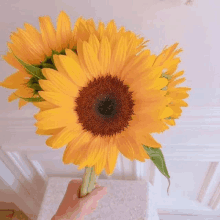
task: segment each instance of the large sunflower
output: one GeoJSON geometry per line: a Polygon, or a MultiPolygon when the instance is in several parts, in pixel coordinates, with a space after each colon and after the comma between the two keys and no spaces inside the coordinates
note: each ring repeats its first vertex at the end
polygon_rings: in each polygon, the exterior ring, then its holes
{"type": "Polygon", "coordinates": [[[53,55],[55,63],[56,69],[45,68],[41,71],[47,80],[39,80],[39,84],[44,91],[40,91],[39,95],[47,101],[36,103],[34,104],[42,110],[34,117],[39,121],[35,124],[38,128],[37,134],[53,135],[46,141],[47,145],[57,149],[67,145],[62,159],[65,164],[73,163],[81,169],[94,166],[96,175],[100,175],[104,168],[108,176],[113,173],[119,152],[129,159],[132,160],[136,159],[143,162],[150,158],[142,146],[143,144],[154,148],[161,148],[160,144],[154,140],[150,133],[161,132],[169,128],[162,120],[172,115],[174,110],[167,106],[170,102],[172,98],[165,96],[166,92],[161,89],[168,85],[168,80],[161,77],[164,66],[153,66],[156,56],[150,54],[150,50],[142,50],[140,43],[137,43],[137,38],[132,32],[125,32],[123,28],[118,32],[113,22],[110,34],[103,27],[102,31],[94,32],[88,38],[77,40],[77,55],[70,49],[65,50],[66,55],[53,55]]]}
{"type": "MultiPolygon", "coordinates": [[[[39,19],[41,34],[31,24],[25,23],[24,25],[26,29],[22,29],[18,28],[18,32],[10,34],[12,43],[8,43],[9,52],[5,56],[1,57],[8,63],[17,69],[18,71],[5,79],[3,82],[0,82],[0,86],[11,89],[17,89],[8,98],[9,103],[21,97],[26,98],[35,98],[39,97],[38,92],[43,90],[39,85],[38,78],[34,77],[27,72],[14,56],[13,53],[24,62],[35,66],[41,68],[47,67],[52,68],[54,67],[53,54],[61,54],[65,55],[65,49],[67,48],[76,52],[76,47],[77,39],[88,40],[90,35],[93,33],[100,39],[104,32],[108,36],[110,37],[110,42],[113,43],[116,31],[116,27],[113,21],[109,22],[106,31],[104,25],[101,21],[97,31],[93,19],[84,20],[81,16],[76,22],[72,31],[71,28],[71,22],[67,14],[63,11],[61,11],[57,20],[57,29],[54,28],[49,16],[40,17],[39,19]]],[[[139,47],[135,50],[140,51],[144,46],[143,38],[139,38],[131,32],[129,37],[130,37],[132,43],[131,48],[134,48],[138,43],[139,47]]],[[[19,109],[29,103],[23,99],[19,99],[19,109]]],[[[120,33],[124,32],[123,27],[120,33]]]]}

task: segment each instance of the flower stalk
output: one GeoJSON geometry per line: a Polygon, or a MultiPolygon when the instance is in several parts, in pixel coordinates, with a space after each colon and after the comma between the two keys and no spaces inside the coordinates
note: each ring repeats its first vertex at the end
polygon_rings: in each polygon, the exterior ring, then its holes
{"type": "Polygon", "coordinates": [[[92,192],[92,191],[95,187],[96,182],[98,178],[99,177],[95,174],[95,170],[94,167],[86,167],[85,170],[85,172],[83,176],[81,189],[80,190],[80,198],[84,197],[85,196],[91,192],[92,192]]]}

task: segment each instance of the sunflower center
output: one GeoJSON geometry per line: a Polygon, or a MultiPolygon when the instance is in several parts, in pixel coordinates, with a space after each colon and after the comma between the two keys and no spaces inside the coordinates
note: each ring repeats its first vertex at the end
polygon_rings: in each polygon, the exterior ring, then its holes
{"type": "Polygon", "coordinates": [[[103,96],[102,94],[96,99],[95,108],[96,113],[102,117],[108,118],[110,117],[112,118],[116,113],[116,108],[117,104],[115,99],[114,98],[113,96],[111,99],[111,94],[110,94],[103,96]]]}
{"type": "Polygon", "coordinates": [[[79,96],[75,99],[76,105],[75,111],[77,112],[79,122],[82,126],[84,131],[89,131],[95,136],[112,136],[117,133],[121,133],[125,128],[129,126],[129,121],[133,118],[131,118],[134,113],[133,109],[134,103],[132,96],[133,92],[129,92],[129,89],[127,85],[124,85],[122,81],[116,77],[115,77],[109,75],[96,78],[92,81],[89,82],[87,86],[82,88],[79,92],[79,96]]]}

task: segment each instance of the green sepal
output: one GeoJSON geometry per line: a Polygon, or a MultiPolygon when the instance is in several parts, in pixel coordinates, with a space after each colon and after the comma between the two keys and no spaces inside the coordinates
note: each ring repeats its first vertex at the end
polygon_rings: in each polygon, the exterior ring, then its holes
{"type": "Polygon", "coordinates": [[[165,87],[160,90],[167,91],[168,87],[166,85],[165,87]]]}
{"type": "Polygon", "coordinates": [[[41,69],[35,66],[27,64],[20,59],[13,53],[15,57],[19,62],[20,64],[24,66],[24,67],[27,71],[27,72],[33,76],[34,76],[40,79],[45,79],[45,78],[42,73],[41,69]]]}
{"type": "Polygon", "coordinates": [[[42,97],[28,98],[24,98],[19,96],[14,93],[16,96],[28,102],[40,102],[45,101],[42,97]]]}
{"type": "Polygon", "coordinates": [[[167,117],[169,118],[165,118],[168,119],[174,119],[171,117],[167,117]]]}
{"type": "Polygon", "coordinates": [[[39,78],[34,77],[30,78],[30,79],[26,85],[28,87],[38,91],[41,91],[42,89],[39,84],[38,79],[39,78]]]}
{"type": "Polygon", "coordinates": [[[72,49],[73,52],[77,54],[77,47],[75,45],[72,49]]]}
{"type": "Polygon", "coordinates": [[[150,158],[162,174],[168,179],[169,185],[167,191],[168,196],[169,194],[170,181],[169,177],[170,178],[166,165],[164,157],[161,150],[158,148],[153,148],[143,145],[144,148],[148,154],[150,158]]]}
{"type": "Polygon", "coordinates": [[[33,96],[37,94],[38,94],[38,90],[34,90],[33,95],[33,96]]]}
{"type": "Polygon", "coordinates": [[[63,49],[61,52],[58,52],[54,50],[53,49],[52,54],[50,58],[55,68],[55,63],[53,57],[54,54],[58,55],[65,55],[65,52],[63,49]],[[64,54],[63,54],[63,53],[64,53],[64,54]]]}
{"type": "Polygon", "coordinates": [[[38,91],[42,91],[42,89],[39,84],[35,83],[31,85],[30,88],[31,88],[38,91]]]}
{"type": "Polygon", "coordinates": [[[169,80],[173,77],[172,76],[164,73],[162,73],[162,77],[163,77],[169,80]]]}
{"type": "Polygon", "coordinates": [[[31,102],[40,102],[45,101],[42,97],[30,98],[28,98],[18,97],[21,98],[26,101],[31,102]]]}
{"type": "Polygon", "coordinates": [[[54,65],[47,63],[42,63],[42,68],[49,68],[54,69],[54,65]]]}

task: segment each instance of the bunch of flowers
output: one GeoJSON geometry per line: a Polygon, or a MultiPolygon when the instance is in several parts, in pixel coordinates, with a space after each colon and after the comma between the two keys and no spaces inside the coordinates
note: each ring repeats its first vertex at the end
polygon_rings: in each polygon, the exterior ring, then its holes
{"type": "Polygon", "coordinates": [[[9,102],[19,99],[19,109],[30,102],[40,110],[34,117],[37,121],[35,125],[37,129],[36,133],[40,135],[49,135],[46,144],[55,150],[67,145],[63,157],[63,164],[72,164],[78,165],[78,170],[85,169],[81,191],[81,197],[92,191],[99,175],[104,169],[107,175],[113,175],[119,152],[129,159],[143,162],[147,159],[151,159],[162,173],[170,179],[161,149],[161,145],[152,137],[151,133],[161,133],[175,125],[175,120],[179,118],[182,112],[181,107],[188,107],[187,103],[183,99],[188,98],[189,87],[175,87],[184,82],[186,78],[180,78],[185,71],[176,71],[181,58],[176,57],[183,49],[177,49],[178,43],[166,48],[158,55],[152,54],[146,45],[147,41],[143,38],[130,31],[126,31],[124,27],[118,29],[113,19],[105,26],[103,22],[99,22],[97,27],[93,19],[78,18],[72,30],[71,21],[65,12],[61,11],[57,20],[57,30],[52,23],[49,16],[39,17],[40,27],[40,32],[28,23],[24,23],[25,29],[18,28],[17,33],[12,33],[11,38],[12,43],[7,43],[9,50],[3,59],[18,71],[6,78],[0,85],[10,89],[17,89],[8,98],[9,102]]]}

